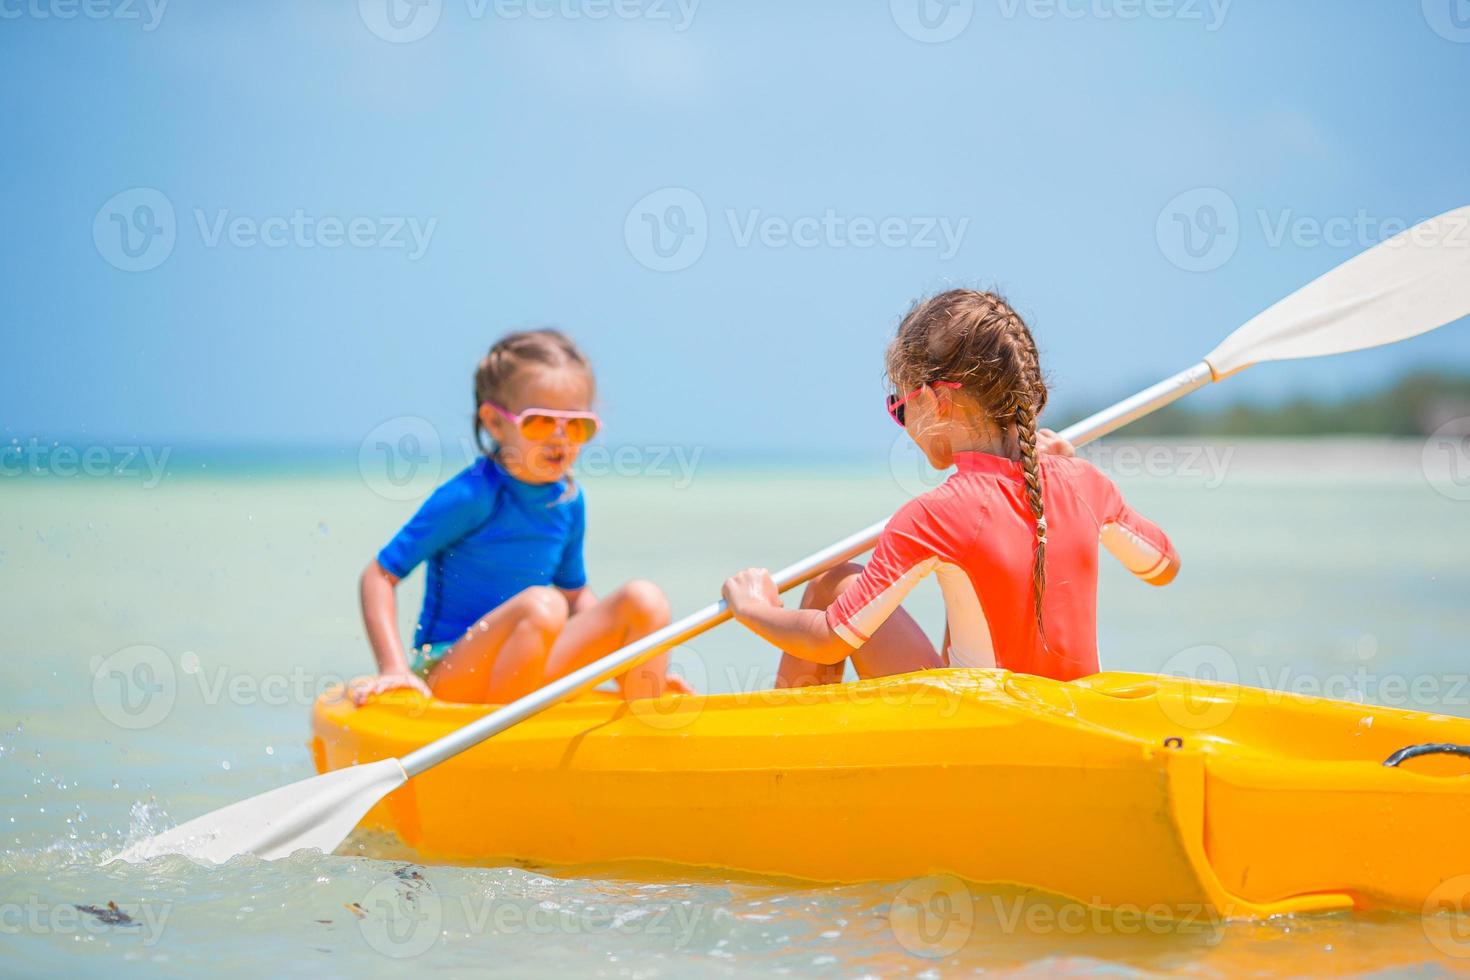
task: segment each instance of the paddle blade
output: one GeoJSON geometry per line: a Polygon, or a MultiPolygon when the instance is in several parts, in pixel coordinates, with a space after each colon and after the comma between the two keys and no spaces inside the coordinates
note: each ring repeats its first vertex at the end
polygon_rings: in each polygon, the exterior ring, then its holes
{"type": "Polygon", "coordinates": [[[341,843],[376,802],[406,781],[407,775],[397,758],[332,771],[282,787],[215,811],[136,844],[109,859],[136,863],[167,854],[179,854],[201,862],[221,863],[244,853],[270,860],[282,857],[302,848],[315,848],[329,854],[341,843]]]}
{"type": "Polygon", "coordinates": [[[1470,315],[1470,206],[1431,219],[1375,246],[1314,281],[1239,328],[1205,358],[1218,380],[1258,362],[1318,356],[1369,348],[1408,339],[1470,315]]]}

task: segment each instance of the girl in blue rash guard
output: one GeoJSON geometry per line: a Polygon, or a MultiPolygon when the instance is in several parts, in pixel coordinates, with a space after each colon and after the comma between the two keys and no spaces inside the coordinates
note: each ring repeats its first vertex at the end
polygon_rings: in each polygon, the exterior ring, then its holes
{"type": "MultiPolygon", "coordinates": [[[[600,600],[587,588],[582,553],[585,519],[584,497],[569,472],[582,445],[596,433],[600,422],[591,409],[595,385],[589,361],[565,335],[551,329],[512,333],[495,343],[475,374],[476,438],[486,454],[437,490],[369,565],[361,577],[361,601],[367,633],[381,673],[376,681],[353,689],[359,703],[375,692],[407,687],[453,702],[507,703],[668,624],[669,606],[661,590],[650,582],[635,579],[600,600]],[[428,566],[425,595],[412,650],[406,653],[398,636],[395,585],[420,564],[428,566]]],[[[624,698],[653,697],[667,690],[688,691],[681,680],[667,676],[667,653],[618,677],[624,698]]]]}

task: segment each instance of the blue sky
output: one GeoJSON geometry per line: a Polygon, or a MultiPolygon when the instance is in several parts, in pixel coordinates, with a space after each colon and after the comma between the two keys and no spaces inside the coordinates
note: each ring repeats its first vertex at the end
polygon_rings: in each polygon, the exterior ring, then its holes
{"type": "MultiPolygon", "coordinates": [[[[1059,406],[1119,396],[1193,362],[1236,325],[1397,227],[1470,202],[1470,1],[1214,0],[921,0],[798,3],[709,0],[387,0],[231,3],[94,0],[82,15],[65,0],[6,0],[0,7],[0,93],[6,149],[0,156],[0,316],[8,371],[0,395],[4,438],[120,438],[220,443],[354,445],[387,417],[422,416],[456,439],[467,423],[472,364],[500,331],[554,322],[581,339],[601,373],[601,404],[619,441],[698,443],[713,450],[886,451],[892,434],[881,410],[881,349],[911,299],[951,284],[999,285],[1036,329],[1059,406]]],[[[1399,347],[1304,364],[1262,367],[1201,398],[1357,391],[1421,363],[1470,369],[1470,327],[1463,323],[1399,347]]]]}

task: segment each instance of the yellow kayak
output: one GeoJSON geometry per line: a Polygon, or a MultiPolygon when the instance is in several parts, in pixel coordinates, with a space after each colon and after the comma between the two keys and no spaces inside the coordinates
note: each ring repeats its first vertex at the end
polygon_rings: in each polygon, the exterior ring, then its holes
{"type": "MultiPolygon", "coordinates": [[[[1107,673],[1068,683],[992,670],[950,669],[819,688],[626,702],[596,697],[556,706],[412,780],[377,805],[363,825],[391,831],[426,860],[469,863],[523,862],[567,866],[651,861],[825,881],[895,880],[935,873],[1036,888],[1100,907],[1240,917],[1350,908],[1423,909],[1441,883],[1470,871],[1470,761],[1455,752],[1470,743],[1470,720],[1150,675],[1107,673]]],[[[357,708],[333,690],[314,706],[312,748],[319,771],[402,755],[487,713],[491,707],[433,702],[399,691],[357,708]]]]}

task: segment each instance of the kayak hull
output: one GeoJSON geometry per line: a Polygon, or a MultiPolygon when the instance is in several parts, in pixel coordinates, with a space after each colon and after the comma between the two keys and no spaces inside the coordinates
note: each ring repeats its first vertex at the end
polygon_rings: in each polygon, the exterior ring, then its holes
{"type": "MultiPolygon", "coordinates": [[[[1423,909],[1445,880],[1470,872],[1470,761],[1436,754],[1390,769],[1382,761],[1408,744],[1470,742],[1470,720],[1147,675],[1103,674],[1067,683],[991,670],[951,669],[820,688],[711,696],[673,696],[633,704],[600,697],[556,706],[410,781],[370,811],[363,825],[392,832],[426,861],[574,866],[656,862],[834,882],[895,880],[946,872],[971,881],[1037,888],[1094,906],[1147,911],[1150,915],[1247,917],[1342,908],[1423,909]]],[[[314,706],[312,747],[319,771],[399,756],[494,710],[491,706],[447,704],[397,692],[358,708],[332,690],[314,706]]]]}

